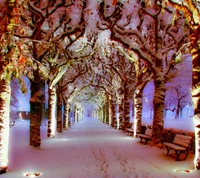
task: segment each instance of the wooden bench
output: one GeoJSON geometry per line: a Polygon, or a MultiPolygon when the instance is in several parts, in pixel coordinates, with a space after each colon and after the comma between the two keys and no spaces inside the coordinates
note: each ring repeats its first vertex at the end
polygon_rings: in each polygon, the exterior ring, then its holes
{"type": "Polygon", "coordinates": [[[127,128],[126,130],[127,134],[128,135],[132,136],[134,132],[134,124],[132,124],[131,128],[127,128]]]}
{"type": "Polygon", "coordinates": [[[182,135],[180,134],[176,134],[174,138],[172,143],[170,142],[165,142],[162,144],[166,147],[167,151],[167,155],[169,155],[170,150],[173,149],[175,152],[177,156],[176,159],[177,162],[179,159],[179,157],[181,153],[185,153],[186,157],[185,159],[187,158],[191,144],[192,138],[191,136],[182,135]]]}
{"type": "Polygon", "coordinates": [[[138,137],[140,137],[142,143],[143,138],[145,140],[145,144],[147,144],[147,141],[150,140],[151,140],[152,136],[152,129],[147,128],[144,134],[138,134],[138,137]]]}

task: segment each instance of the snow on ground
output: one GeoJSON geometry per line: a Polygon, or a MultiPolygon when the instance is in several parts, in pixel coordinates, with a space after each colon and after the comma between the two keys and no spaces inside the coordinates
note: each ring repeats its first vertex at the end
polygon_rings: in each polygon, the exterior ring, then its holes
{"type": "Polygon", "coordinates": [[[73,124],[71,128],[61,134],[57,133],[56,138],[52,139],[46,138],[46,125],[41,127],[42,144],[40,149],[33,148],[29,146],[29,121],[23,121],[17,120],[15,126],[10,129],[10,139],[9,162],[9,171],[5,174],[0,175],[3,178],[24,178],[23,173],[32,172],[42,172],[41,178],[137,178],[188,178],[199,178],[200,172],[194,170],[193,160],[194,155],[190,154],[186,161],[176,161],[171,157],[166,155],[166,150],[141,143],[139,139],[128,136],[120,130],[116,130],[108,126],[93,118],[85,118],[83,121],[73,124]],[[191,172],[187,174],[184,170],[191,170],[191,172]],[[180,170],[177,172],[174,170],[180,170]]]}

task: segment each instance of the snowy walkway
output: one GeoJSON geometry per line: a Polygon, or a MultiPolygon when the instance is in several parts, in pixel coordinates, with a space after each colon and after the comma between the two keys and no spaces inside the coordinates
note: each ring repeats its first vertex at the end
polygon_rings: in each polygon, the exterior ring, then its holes
{"type": "Polygon", "coordinates": [[[17,121],[15,126],[11,128],[10,136],[9,171],[8,173],[0,175],[1,178],[23,178],[23,172],[42,172],[41,178],[169,178],[173,177],[182,178],[186,177],[191,178],[199,178],[200,172],[198,171],[194,171],[193,160],[193,155],[189,155],[188,159],[185,161],[176,162],[173,158],[166,156],[166,150],[141,144],[139,139],[128,136],[120,130],[116,130],[104,124],[97,120],[90,118],[85,118],[82,122],[74,124],[69,130],[57,135],[55,139],[46,139],[46,126],[42,126],[41,130],[42,138],[42,142],[41,149],[35,149],[28,146],[29,142],[29,121],[17,121]],[[189,169],[193,170],[189,173],[181,172],[176,172],[175,169],[184,170],[189,169]]]}

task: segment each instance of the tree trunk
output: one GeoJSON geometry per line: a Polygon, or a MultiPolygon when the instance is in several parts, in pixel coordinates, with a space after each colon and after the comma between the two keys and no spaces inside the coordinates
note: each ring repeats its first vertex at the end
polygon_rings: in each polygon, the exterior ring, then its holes
{"type": "Polygon", "coordinates": [[[1,80],[0,81],[0,134],[0,170],[5,172],[7,171],[8,163],[8,151],[9,133],[9,126],[10,108],[10,104],[11,92],[10,83],[9,81],[1,80]]]}
{"type": "Polygon", "coordinates": [[[103,110],[100,106],[98,109],[98,118],[102,123],[103,121],[103,110]]]}
{"type": "Polygon", "coordinates": [[[41,108],[40,117],[41,119],[40,124],[41,127],[42,123],[43,122],[44,122],[46,126],[46,121],[45,117],[46,119],[45,110],[45,81],[40,81],[41,91],[42,91],[41,94],[41,108]]]}
{"type": "Polygon", "coordinates": [[[105,107],[106,105],[105,109],[105,113],[106,117],[105,122],[106,124],[110,124],[109,123],[110,118],[109,120],[110,117],[110,102],[109,95],[106,95],[106,102],[105,107]]]}
{"type": "Polygon", "coordinates": [[[66,130],[70,129],[69,128],[69,123],[70,121],[69,116],[70,118],[69,111],[69,105],[68,100],[64,99],[64,119],[63,128],[66,130]]]}
{"type": "MultiPolygon", "coordinates": [[[[199,70],[193,70],[193,80],[192,87],[193,85],[192,92],[192,97],[194,105],[194,115],[193,120],[195,128],[195,154],[194,165],[196,170],[200,170],[200,88],[199,90],[200,82],[200,74],[199,70]]],[[[197,68],[198,69],[200,65],[200,59],[199,54],[197,57],[193,59],[193,69],[197,68]]]]}
{"type": "Polygon", "coordinates": [[[60,132],[61,134],[62,130],[62,123],[63,125],[62,120],[62,97],[59,90],[57,92],[57,132],[60,132]]]}
{"type": "Polygon", "coordinates": [[[175,111],[175,119],[178,119],[179,113],[179,111],[178,107],[175,111]]]}
{"type": "Polygon", "coordinates": [[[36,71],[34,74],[34,75],[36,79],[35,81],[31,81],[31,90],[30,107],[30,145],[34,147],[40,147],[41,142],[40,133],[40,127],[42,119],[41,117],[42,115],[42,108],[43,100],[40,79],[39,75],[36,71]]]}
{"type": "Polygon", "coordinates": [[[125,84],[125,85],[124,89],[125,87],[124,94],[124,104],[123,111],[124,125],[124,129],[123,127],[125,133],[126,131],[126,130],[130,121],[130,101],[128,95],[128,88],[125,86],[129,86],[125,84]]]}
{"type": "Polygon", "coordinates": [[[109,115],[109,121],[108,122],[110,123],[108,123],[110,127],[112,124],[112,100],[110,99],[110,95],[109,97],[109,111],[108,109],[109,115]]]}
{"type": "Polygon", "coordinates": [[[159,72],[157,71],[154,78],[155,91],[153,103],[154,105],[154,116],[153,121],[152,144],[154,145],[158,145],[158,147],[161,142],[162,144],[163,139],[163,135],[164,121],[163,117],[164,107],[165,87],[163,73],[164,72],[159,72]]]}
{"type": "Polygon", "coordinates": [[[198,170],[200,169],[200,113],[198,114],[196,114],[193,118],[193,120],[195,128],[195,160],[194,158],[195,169],[198,170]]]}
{"type": "Polygon", "coordinates": [[[97,116],[98,120],[100,120],[101,122],[100,113],[100,108],[98,108],[97,112],[97,116]]]}
{"type": "Polygon", "coordinates": [[[181,117],[180,114],[181,116],[181,109],[180,100],[179,98],[176,111],[175,115],[175,119],[177,119],[181,117]]]}
{"type": "Polygon", "coordinates": [[[34,103],[31,103],[30,120],[30,145],[34,147],[40,147],[41,142],[40,135],[40,120],[41,122],[40,116],[40,112],[41,108],[40,107],[41,103],[36,102],[32,102],[34,103]]]}
{"type": "Polygon", "coordinates": [[[77,123],[78,123],[78,110],[77,105],[75,105],[74,110],[74,122],[77,123]]]}
{"type": "Polygon", "coordinates": [[[140,90],[139,93],[134,93],[134,107],[135,105],[134,110],[134,137],[136,137],[137,133],[140,133],[141,132],[142,118],[142,93],[140,90]]]}
{"type": "Polygon", "coordinates": [[[56,91],[55,87],[52,87],[52,89],[49,88],[49,107],[48,122],[48,127],[47,136],[53,138],[55,137],[56,119],[56,98],[57,100],[56,95],[56,91]]]}
{"type": "Polygon", "coordinates": [[[114,97],[112,95],[111,104],[111,125],[113,128],[116,120],[116,101],[114,97]]]}
{"type": "Polygon", "coordinates": [[[106,123],[106,113],[107,107],[106,109],[107,105],[105,103],[103,106],[103,123],[106,123]]]}
{"type": "Polygon", "coordinates": [[[119,101],[121,102],[118,102],[118,105],[117,114],[118,112],[117,117],[117,128],[118,130],[122,128],[123,116],[123,101],[119,101]]]}

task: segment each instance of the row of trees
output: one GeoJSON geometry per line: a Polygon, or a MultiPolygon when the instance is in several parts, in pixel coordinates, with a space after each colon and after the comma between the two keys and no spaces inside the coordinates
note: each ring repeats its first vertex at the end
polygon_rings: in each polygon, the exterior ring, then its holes
{"type": "MultiPolygon", "coordinates": [[[[155,88],[153,103],[154,109],[152,144],[160,146],[163,140],[162,135],[164,124],[163,116],[166,86],[167,82],[171,80],[177,65],[182,57],[192,54],[196,67],[193,86],[197,88],[197,99],[199,103],[199,93],[198,84],[199,74],[198,70],[199,62],[199,43],[198,39],[199,23],[199,12],[193,1],[187,0],[182,5],[169,0],[163,2],[158,0],[144,1],[133,0],[127,1],[106,0],[98,1],[66,0],[50,1],[42,0],[38,1],[30,0],[5,0],[0,3],[2,9],[0,18],[1,28],[1,45],[0,62],[1,70],[0,91],[1,95],[0,106],[0,128],[1,136],[0,140],[1,148],[0,157],[1,167],[7,167],[7,157],[6,145],[8,143],[9,113],[10,93],[10,83],[11,77],[21,79],[21,75],[25,75],[31,80],[31,93],[30,106],[31,110],[30,127],[30,145],[37,147],[41,145],[40,134],[40,124],[44,111],[44,91],[45,81],[48,85],[49,110],[48,121],[48,137],[55,137],[55,121],[57,116],[57,131],[61,132],[63,124],[66,130],[69,125],[69,104],[74,101],[75,105],[82,99],[90,104],[94,104],[93,100],[98,103],[93,109],[101,109],[106,103],[108,121],[112,125],[116,119],[119,127],[123,120],[126,128],[129,121],[129,101],[134,99],[135,113],[135,135],[140,132],[142,107],[142,92],[148,81],[153,79],[155,88]],[[64,125],[62,121],[62,105],[64,105],[64,125]],[[119,114],[115,115],[116,109],[119,114]]],[[[200,131],[197,131],[195,167],[199,169],[199,144],[200,131]]],[[[197,108],[195,117],[197,121],[196,128],[199,129],[199,104],[197,108]]]]}

